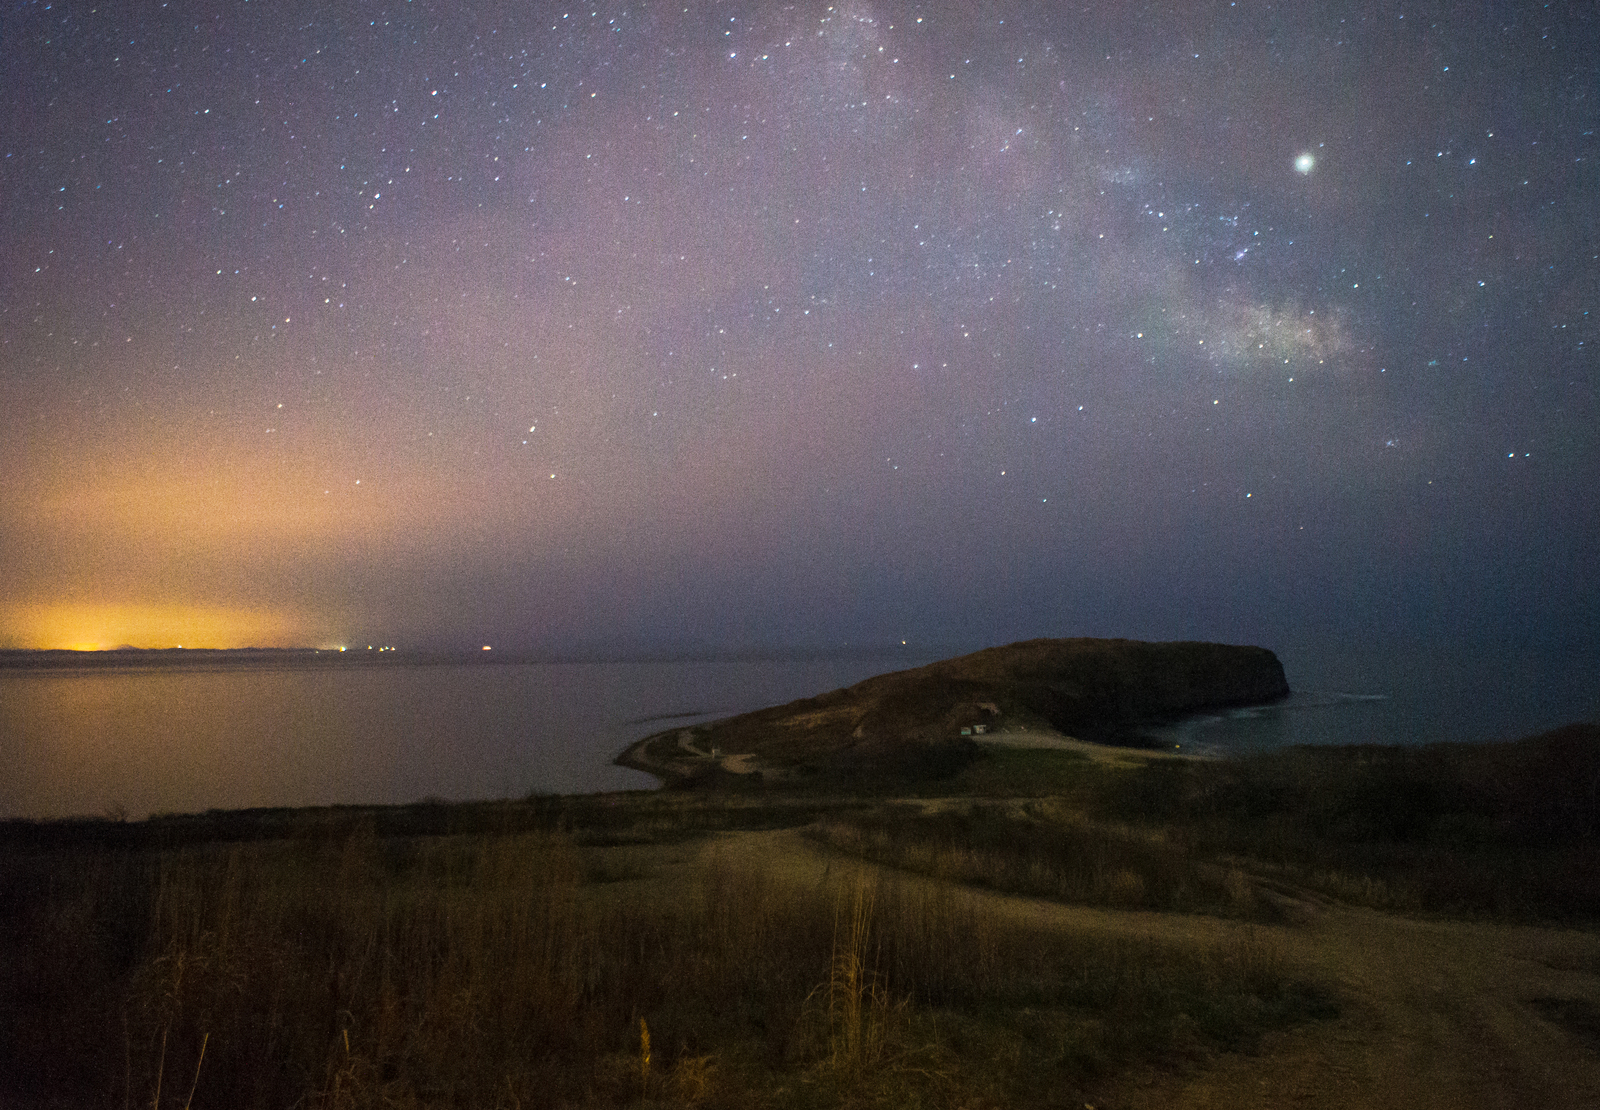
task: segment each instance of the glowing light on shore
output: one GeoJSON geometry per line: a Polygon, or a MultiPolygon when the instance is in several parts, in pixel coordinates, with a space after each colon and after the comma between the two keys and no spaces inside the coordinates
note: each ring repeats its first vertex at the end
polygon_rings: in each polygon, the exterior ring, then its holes
{"type": "Polygon", "coordinates": [[[1309,152],[1304,152],[1295,157],[1294,166],[1296,171],[1302,175],[1309,175],[1315,166],[1316,160],[1313,154],[1309,152]]]}
{"type": "Polygon", "coordinates": [[[22,605],[0,612],[0,644],[21,648],[94,651],[126,647],[156,649],[183,647],[188,649],[294,646],[315,638],[306,634],[306,622],[299,614],[280,610],[189,605],[178,603],[93,603],[63,602],[22,605]]]}

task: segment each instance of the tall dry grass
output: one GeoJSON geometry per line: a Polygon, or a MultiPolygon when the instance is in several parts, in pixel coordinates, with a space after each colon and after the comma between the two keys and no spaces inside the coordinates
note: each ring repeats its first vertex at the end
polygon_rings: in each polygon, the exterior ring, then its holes
{"type": "Polygon", "coordinates": [[[1069,1092],[1124,1064],[1247,1039],[1262,1028],[1306,1015],[1310,1001],[1275,974],[1205,954],[1093,941],[1000,918],[959,890],[842,868],[821,885],[789,882],[711,852],[684,882],[587,883],[593,860],[567,836],[545,833],[384,839],[360,823],[315,829],[287,841],[126,854],[51,852],[0,864],[0,937],[10,955],[0,979],[0,1100],[6,1105],[280,1108],[911,1104],[920,1101],[1037,1101],[1042,1091],[1069,1092]]]}
{"type": "Polygon", "coordinates": [[[875,918],[879,884],[860,872],[836,891],[833,941],[826,982],[814,989],[807,1002],[816,1006],[826,1034],[829,1064],[837,1072],[854,1075],[882,1060],[891,1015],[898,1009],[892,1002],[881,964],[882,950],[881,928],[875,918]]]}

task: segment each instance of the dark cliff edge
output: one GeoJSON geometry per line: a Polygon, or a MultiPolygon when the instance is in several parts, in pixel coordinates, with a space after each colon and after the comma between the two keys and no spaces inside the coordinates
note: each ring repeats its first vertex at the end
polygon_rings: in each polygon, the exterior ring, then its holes
{"type": "Polygon", "coordinates": [[[977,750],[970,734],[981,729],[1044,728],[1098,743],[1141,745],[1141,728],[1214,708],[1272,702],[1290,693],[1280,661],[1266,648],[1197,642],[1154,643],[1115,639],[1039,639],[992,648],[914,669],[877,676],[847,688],[702,725],[667,730],[639,740],[615,759],[618,764],[657,775],[670,785],[691,785],[755,774],[781,779],[867,773],[934,778],[965,765],[977,750]]]}

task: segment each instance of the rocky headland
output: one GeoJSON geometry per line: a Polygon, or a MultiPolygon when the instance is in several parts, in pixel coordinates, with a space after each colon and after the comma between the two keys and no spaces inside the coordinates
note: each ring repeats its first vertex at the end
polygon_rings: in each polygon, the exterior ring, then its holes
{"type": "Polygon", "coordinates": [[[1197,642],[1151,643],[1126,639],[1036,639],[993,648],[918,668],[876,676],[844,689],[721,720],[657,733],[631,745],[615,762],[656,775],[674,786],[712,781],[732,774],[791,780],[846,774],[937,775],[962,767],[973,757],[979,739],[997,732],[1043,731],[1097,743],[1140,745],[1142,728],[1214,708],[1272,702],[1290,693],[1280,661],[1265,648],[1197,642]]]}

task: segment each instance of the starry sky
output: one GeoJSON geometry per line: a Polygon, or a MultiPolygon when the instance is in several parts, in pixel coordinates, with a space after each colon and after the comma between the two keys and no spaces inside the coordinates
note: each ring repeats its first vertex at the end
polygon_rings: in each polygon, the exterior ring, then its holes
{"type": "Polygon", "coordinates": [[[155,0],[149,3],[12,3],[0,30],[0,647],[324,645],[644,651],[1003,642],[1043,634],[1279,642],[1315,639],[1600,648],[1600,19],[1588,3],[750,3],[155,0]]]}

